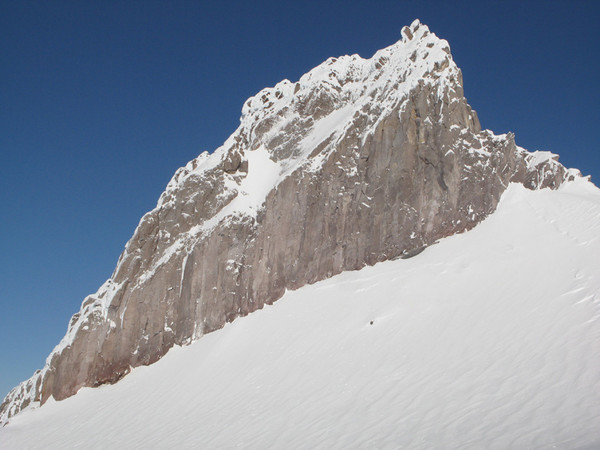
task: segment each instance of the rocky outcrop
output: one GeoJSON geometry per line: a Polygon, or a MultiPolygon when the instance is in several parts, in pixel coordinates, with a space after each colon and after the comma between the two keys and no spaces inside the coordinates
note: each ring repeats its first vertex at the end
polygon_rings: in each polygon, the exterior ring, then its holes
{"type": "Polygon", "coordinates": [[[12,391],[0,407],[0,420],[4,421],[33,402],[43,403],[51,396],[60,401],[84,387],[116,382],[133,367],[154,363],[174,345],[185,345],[237,318],[278,300],[284,292],[344,272],[393,258],[411,256],[441,238],[470,229],[492,212],[509,182],[519,182],[530,188],[555,187],[578,173],[564,169],[550,153],[529,153],[516,146],[512,134],[497,136],[480,128],[479,119],[464,99],[461,73],[452,60],[449,46],[417,21],[403,30],[403,39],[366,60],[355,55],[329,59],[294,83],[286,80],[257,94],[244,105],[240,127],[212,154],[204,153],[176,172],[155,208],[144,216],[123,253],[111,278],[95,294],[87,297],[69,324],[67,335],[49,356],[45,367],[12,391]]]}

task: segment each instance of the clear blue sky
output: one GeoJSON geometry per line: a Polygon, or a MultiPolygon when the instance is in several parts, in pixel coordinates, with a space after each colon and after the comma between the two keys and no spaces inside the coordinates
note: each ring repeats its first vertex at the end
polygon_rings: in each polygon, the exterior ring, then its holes
{"type": "Polygon", "coordinates": [[[455,60],[462,69],[468,102],[478,111],[482,126],[498,133],[515,131],[518,144],[531,150],[542,149],[560,153],[562,162],[600,180],[600,147],[598,133],[600,94],[600,1],[430,2],[423,1],[297,2],[111,1],[5,1],[0,2],[0,199],[3,208],[0,223],[0,396],[38,369],[65,332],[68,321],[86,295],[93,292],[110,276],[118,257],[142,215],[153,207],[174,171],[202,151],[216,149],[236,127],[244,99],[286,77],[293,81],[328,57],[356,53],[366,57],[400,39],[400,29],[417,17],[450,43],[455,60]]]}

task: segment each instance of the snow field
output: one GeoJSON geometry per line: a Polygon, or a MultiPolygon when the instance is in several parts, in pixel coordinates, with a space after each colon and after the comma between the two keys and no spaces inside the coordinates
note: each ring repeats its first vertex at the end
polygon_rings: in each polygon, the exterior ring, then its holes
{"type": "Polygon", "coordinates": [[[510,185],[495,213],[470,232],[445,239],[414,258],[383,263],[289,292],[275,304],[232,323],[189,346],[175,348],[154,365],[135,369],[116,385],[82,389],[75,397],[21,413],[0,430],[0,448],[385,448],[600,448],[600,190],[581,178],[557,191],[529,191],[519,185],[510,185]]]}

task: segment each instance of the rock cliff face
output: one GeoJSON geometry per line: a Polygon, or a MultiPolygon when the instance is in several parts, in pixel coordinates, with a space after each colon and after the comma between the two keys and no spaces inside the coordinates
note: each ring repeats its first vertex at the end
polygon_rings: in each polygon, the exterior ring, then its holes
{"type": "Polygon", "coordinates": [[[402,30],[402,40],[365,60],[355,55],[329,59],[294,83],[285,80],[249,99],[243,108],[240,126],[222,146],[211,154],[204,153],[176,172],[154,209],[144,216],[121,256],[112,277],[82,304],[81,310],[72,317],[66,336],[48,357],[45,367],[9,393],[0,408],[0,422],[6,420],[33,402],[43,403],[51,396],[60,401],[84,387],[116,382],[133,367],[154,363],[174,345],[187,344],[237,318],[278,300],[286,289],[295,289],[339,273],[397,257],[409,257],[441,238],[470,229],[492,212],[509,182],[519,182],[530,188],[556,187],[579,173],[563,168],[549,152],[529,153],[515,145],[513,134],[498,136],[480,128],[479,120],[464,98],[461,75],[452,58],[447,42],[438,38],[417,21],[402,30]]]}

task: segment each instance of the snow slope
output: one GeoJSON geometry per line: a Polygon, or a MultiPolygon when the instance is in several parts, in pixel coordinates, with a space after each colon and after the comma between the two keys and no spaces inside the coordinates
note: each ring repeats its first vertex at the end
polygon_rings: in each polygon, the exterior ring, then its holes
{"type": "Polygon", "coordinates": [[[187,347],[176,347],[153,366],[137,368],[117,384],[82,390],[74,397],[19,414],[0,430],[1,449],[34,448],[576,448],[600,448],[600,208],[600,191],[583,178],[555,190],[530,191],[512,184],[502,198],[497,211],[471,232],[447,238],[414,258],[386,262],[290,292],[272,306],[230,324],[187,347]]]}

